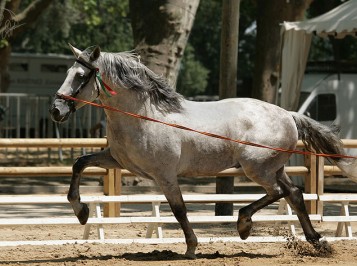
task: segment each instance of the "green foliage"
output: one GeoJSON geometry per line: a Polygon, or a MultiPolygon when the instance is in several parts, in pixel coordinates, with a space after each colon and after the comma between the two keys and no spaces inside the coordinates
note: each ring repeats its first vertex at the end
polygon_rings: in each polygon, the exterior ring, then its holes
{"type": "Polygon", "coordinates": [[[238,79],[252,79],[252,74],[254,70],[255,55],[256,49],[256,22],[255,24],[256,16],[256,6],[253,1],[241,1],[240,9],[239,30],[239,39],[238,62],[238,79]]]}
{"type": "Polygon", "coordinates": [[[323,38],[317,36],[313,36],[308,61],[328,61],[339,60],[347,62],[355,63],[357,59],[357,45],[356,38],[351,36],[347,36],[343,39],[323,38]]]}
{"type": "Polygon", "coordinates": [[[338,39],[334,40],[338,43],[339,47],[339,55],[342,61],[343,60],[353,62],[355,63],[357,59],[357,42],[355,37],[349,36],[347,36],[343,39],[338,39]]]}
{"type": "MultiPolygon", "coordinates": [[[[84,0],[80,1],[72,0],[55,0],[37,22],[17,40],[12,44],[14,52],[49,53],[59,53],[70,54],[68,47],[68,42],[81,49],[97,44],[105,51],[120,51],[133,49],[133,40],[129,14],[129,0],[84,0]]],[[[183,58],[177,86],[179,91],[187,96],[202,94],[207,94],[211,95],[218,94],[219,86],[221,25],[221,0],[201,0],[186,50],[183,58]]],[[[256,10],[255,1],[241,1],[240,10],[240,16],[238,66],[238,79],[250,82],[252,77],[255,53],[255,32],[253,24],[256,18],[256,10]],[[246,31],[247,27],[254,30],[246,31]]],[[[309,60],[332,60],[334,53],[330,40],[314,37],[311,47],[309,60]]],[[[357,44],[355,38],[346,38],[335,42],[339,48],[340,58],[344,60],[357,60],[357,44]]],[[[307,18],[315,17],[340,4],[342,0],[314,0],[307,12],[307,18]]],[[[21,9],[25,8],[32,0],[21,0],[21,9]]],[[[0,40],[0,47],[7,45],[6,40],[0,40]]],[[[243,85],[242,90],[246,91],[248,86],[243,85]]],[[[240,95],[245,94],[239,91],[240,95]]]]}
{"type": "MultiPolygon", "coordinates": [[[[221,30],[221,23],[222,15],[221,13],[222,1],[218,0],[201,0],[196,16],[193,28],[190,36],[189,43],[194,47],[196,59],[200,61],[205,68],[209,70],[207,85],[204,94],[213,95],[217,95],[219,91],[220,54],[221,30]]],[[[255,19],[255,6],[254,1],[241,1],[240,8],[239,35],[238,71],[238,79],[251,79],[252,77],[255,51],[255,31],[246,34],[246,29],[251,26],[255,19]]]]}
{"type": "Polygon", "coordinates": [[[322,38],[318,36],[314,36],[313,35],[309,53],[308,61],[324,61],[328,60],[329,61],[333,60],[333,51],[332,44],[328,38],[322,38]]]}
{"type": "Polygon", "coordinates": [[[195,58],[195,53],[194,48],[189,43],[186,47],[177,83],[177,91],[187,97],[196,95],[203,94],[207,85],[207,81],[209,70],[204,67],[201,62],[197,61],[195,58]]]}
{"type": "Polygon", "coordinates": [[[200,61],[209,71],[207,83],[208,85],[205,91],[205,94],[218,94],[219,79],[220,55],[221,8],[221,0],[205,0],[200,2],[196,15],[194,23],[189,40],[189,43],[194,47],[196,59],[200,61]]]}
{"type": "MultiPolygon", "coordinates": [[[[80,1],[72,0],[55,0],[34,25],[12,44],[15,52],[71,54],[68,42],[81,49],[97,44],[105,51],[121,51],[134,49],[131,25],[129,15],[129,0],[123,0],[84,0],[80,1]]],[[[219,84],[221,20],[221,0],[201,0],[186,50],[183,58],[177,87],[180,92],[187,96],[202,94],[218,94],[219,84]]],[[[238,67],[239,79],[250,78],[252,74],[255,46],[255,34],[245,34],[245,29],[251,25],[254,20],[255,7],[253,1],[241,1],[238,67]]],[[[21,9],[25,8],[32,0],[21,0],[21,9]]]]}
{"type": "MultiPolygon", "coordinates": [[[[99,44],[103,50],[110,51],[120,51],[133,49],[133,42],[131,26],[129,16],[129,5],[128,0],[121,1],[113,0],[105,0],[101,1],[93,0],[85,0],[81,1],[69,0],[63,0],[61,1],[55,1],[42,16],[37,23],[18,40],[13,44],[13,51],[20,52],[43,53],[54,53],[69,54],[71,53],[67,43],[69,42],[79,48],[82,49],[95,44],[99,44]]],[[[220,17],[220,1],[214,0],[202,1],[203,9],[199,18],[195,21],[201,26],[190,36],[199,46],[201,42],[205,44],[205,50],[198,49],[201,53],[196,56],[196,49],[189,45],[185,52],[182,62],[178,85],[180,92],[187,96],[199,94],[206,94],[205,90],[209,81],[208,76],[210,71],[214,72],[214,79],[218,78],[219,61],[220,17]],[[202,58],[206,64],[210,70],[203,66],[202,58]],[[216,36],[213,38],[206,38],[206,36],[216,36]],[[201,29],[204,31],[200,34],[198,34],[201,29]]],[[[23,0],[24,8],[29,0],[23,0]]]]}
{"type": "MultiPolygon", "coordinates": [[[[342,39],[324,38],[314,36],[312,40],[309,56],[309,61],[332,61],[336,57],[343,61],[356,62],[357,56],[357,45],[356,38],[348,36],[342,39]]],[[[307,18],[311,18],[316,17],[320,15],[329,11],[344,2],[340,0],[314,0],[307,12],[307,18]]]]}
{"type": "Polygon", "coordinates": [[[103,1],[89,0],[77,1],[73,0],[64,0],[60,1],[55,1],[32,28],[23,35],[21,39],[17,40],[13,46],[13,50],[19,52],[52,53],[71,53],[68,47],[68,42],[82,49],[96,44],[100,45],[103,50],[114,51],[119,51],[132,49],[132,35],[130,21],[128,18],[129,11],[128,0],[121,1],[111,0],[103,0],[103,1]]]}
{"type": "Polygon", "coordinates": [[[9,42],[5,39],[1,39],[0,42],[0,49],[1,49],[8,46],[9,44],[9,42]]]}

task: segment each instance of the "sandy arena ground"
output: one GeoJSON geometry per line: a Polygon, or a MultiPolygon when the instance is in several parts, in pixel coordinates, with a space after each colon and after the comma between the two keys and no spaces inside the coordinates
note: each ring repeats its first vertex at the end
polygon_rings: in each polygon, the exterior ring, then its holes
{"type": "MultiPolygon", "coordinates": [[[[0,265],[39,265],[43,266],[58,265],[153,265],[213,265],[301,265],[357,265],[357,256],[356,241],[345,241],[331,242],[332,253],[318,252],[312,249],[310,245],[304,242],[289,239],[285,242],[277,243],[217,243],[199,244],[196,254],[197,260],[188,260],[183,255],[185,251],[185,244],[161,244],[157,245],[131,244],[70,244],[59,246],[34,246],[0,247],[0,265]]],[[[35,226],[1,227],[0,241],[22,240],[81,239],[83,231],[83,226],[79,225],[71,226],[35,226]]],[[[104,225],[106,238],[145,238],[147,226],[143,224],[124,225],[104,225]]],[[[227,236],[238,236],[234,224],[224,224],[194,225],[194,229],[198,237],[227,236]]],[[[11,218],[27,212],[27,215],[39,217],[47,215],[48,211],[53,214],[65,216],[72,215],[71,210],[62,206],[54,206],[42,211],[34,206],[30,208],[11,213],[11,218]]],[[[271,224],[255,224],[252,236],[271,236],[277,233],[282,236],[288,235],[288,226],[284,224],[277,227],[271,224]]],[[[150,215],[150,206],[124,206],[122,215],[150,215]]],[[[316,230],[326,236],[333,236],[336,228],[336,223],[313,223],[316,230]]],[[[165,237],[183,237],[181,229],[175,223],[163,226],[165,237]]],[[[198,214],[212,212],[214,205],[189,207],[189,212],[199,209],[198,214]]],[[[92,226],[90,239],[96,238],[97,234],[96,228],[92,226]]],[[[169,210],[167,206],[162,206],[162,215],[169,215],[169,210]]],[[[275,212],[276,205],[262,211],[268,213],[275,212]]],[[[296,226],[298,235],[302,235],[300,226],[296,226]]],[[[339,209],[332,206],[329,211],[339,209]]],[[[0,211],[4,215],[9,209],[0,211]]]]}
{"type": "MultiPolygon", "coordinates": [[[[60,246],[36,246],[0,247],[0,265],[39,265],[43,266],[58,265],[144,265],[161,265],[235,265],[311,265],[357,265],[356,241],[342,241],[330,243],[334,251],[330,254],[316,252],[305,242],[294,242],[290,241],[285,243],[224,243],[200,244],[196,252],[197,256],[197,260],[188,260],[182,255],[185,251],[185,244],[151,245],[134,244],[126,245],[101,244],[66,245],[60,246]]],[[[61,229],[54,229],[48,230],[45,226],[31,229],[32,236],[45,231],[48,235],[57,233],[55,232],[61,229]]],[[[10,230],[4,234],[12,234],[10,230]]],[[[67,229],[65,234],[71,233],[67,229]]],[[[124,230],[132,230],[130,227],[124,230]]]]}
{"type": "Polygon", "coordinates": [[[167,265],[247,265],[353,265],[357,265],[356,258],[356,251],[355,242],[344,241],[332,244],[335,250],[333,254],[329,256],[306,252],[298,255],[296,250],[287,249],[284,244],[277,244],[273,243],[265,244],[224,244],[220,243],[199,245],[196,260],[187,260],[182,255],[185,248],[183,244],[162,246],[162,245],[153,246],[135,245],[73,245],[38,247],[32,247],[28,246],[12,248],[1,248],[0,261],[0,265],[99,265],[167,265]]]}
{"type": "MultiPolygon", "coordinates": [[[[345,241],[331,242],[332,253],[317,252],[304,242],[289,239],[285,242],[275,243],[250,243],[246,242],[234,243],[217,243],[199,244],[196,254],[197,260],[188,260],[183,255],[186,249],[185,244],[162,244],[158,245],[130,244],[80,244],[56,246],[32,246],[0,247],[0,265],[37,265],[41,266],[64,265],[101,265],[143,265],[147,266],[176,265],[194,266],[205,265],[233,265],[237,266],[252,265],[357,265],[357,241],[345,241]]],[[[0,227],[0,241],[29,240],[82,239],[83,228],[80,224],[71,226],[22,226],[0,227]]],[[[74,217],[70,205],[64,206],[53,205],[51,206],[0,206],[0,218],[37,217],[74,217]]],[[[106,239],[145,238],[147,224],[122,225],[104,225],[106,239]]],[[[209,237],[238,236],[235,224],[224,224],[194,225],[194,231],[198,237],[209,237]]],[[[287,236],[289,231],[286,223],[277,227],[271,224],[255,224],[253,229],[252,236],[272,236],[277,233],[281,236],[287,236]]],[[[151,206],[122,205],[122,216],[151,215],[151,206]]],[[[316,230],[326,237],[333,237],[336,229],[337,223],[313,223],[316,230]]],[[[214,204],[209,205],[188,205],[188,212],[201,215],[214,212],[214,204]]],[[[174,223],[163,227],[165,237],[184,237],[181,229],[174,223]]],[[[334,205],[325,206],[324,210],[329,214],[338,215],[340,207],[339,203],[334,205]]],[[[276,213],[278,205],[274,204],[261,211],[265,214],[276,213]]],[[[160,207],[162,216],[172,214],[166,204],[160,207]]],[[[357,215],[357,206],[355,205],[350,208],[350,215],[357,215]]],[[[93,225],[90,239],[96,238],[96,229],[93,225]]],[[[297,234],[302,236],[301,227],[297,226],[297,234]]],[[[235,214],[241,206],[235,205],[235,214]]],[[[353,229],[357,228],[357,223],[352,223],[353,229]]],[[[13,184],[9,181],[8,187],[13,184]]]]}

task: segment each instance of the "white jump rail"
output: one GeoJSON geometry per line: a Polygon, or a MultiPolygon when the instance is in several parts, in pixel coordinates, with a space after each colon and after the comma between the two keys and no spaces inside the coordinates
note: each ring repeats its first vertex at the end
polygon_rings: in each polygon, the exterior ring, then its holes
{"type": "MultiPolygon", "coordinates": [[[[353,234],[351,222],[357,222],[357,216],[350,216],[349,207],[349,203],[357,203],[357,194],[338,193],[334,193],[324,194],[324,177],[334,175],[343,175],[342,171],[338,167],[334,165],[325,165],[325,160],[322,156],[317,159],[317,193],[319,198],[318,205],[318,209],[317,213],[322,214],[322,222],[337,222],[337,227],[335,233],[335,239],[342,238],[343,230],[347,239],[354,239],[353,234]],[[341,203],[340,211],[339,215],[323,215],[324,205],[325,202],[336,203],[341,203]]],[[[357,140],[345,139],[342,140],[344,148],[349,149],[353,149],[357,148],[357,140]]]]}
{"type": "MultiPolygon", "coordinates": [[[[264,194],[233,194],[229,195],[225,194],[214,194],[212,195],[184,195],[183,198],[186,203],[206,203],[227,202],[240,203],[244,202],[247,203],[255,201],[264,196],[264,194]]],[[[292,211],[290,207],[283,198],[279,203],[278,213],[274,215],[263,215],[257,214],[252,217],[253,222],[288,222],[290,227],[291,233],[295,235],[295,225],[292,223],[298,220],[297,216],[292,214],[292,211]]],[[[163,233],[161,223],[173,222],[166,218],[160,217],[160,204],[164,202],[167,203],[166,199],[162,195],[160,201],[152,199],[152,215],[161,221],[149,224],[146,236],[148,238],[152,237],[153,232],[156,231],[157,238],[163,238],[163,233]]],[[[195,223],[205,223],[204,220],[208,223],[221,222],[236,222],[239,216],[224,216],[194,217],[190,217],[188,217],[190,222],[195,223]]],[[[317,200],[317,194],[304,194],[304,200],[309,201],[317,200]]],[[[309,215],[312,221],[321,221],[321,215],[309,215]]]]}
{"type": "MultiPolygon", "coordinates": [[[[162,224],[173,223],[178,223],[174,216],[169,216],[161,217],[159,207],[161,203],[167,203],[166,198],[162,195],[127,195],[123,196],[83,196],[82,201],[88,203],[90,207],[90,217],[87,224],[84,226],[83,241],[90,241],[89,236],[91,225],[96,225],[98,236],[97,241],[106,242],[103,225],[108,224],[124,224],[141,223],[148,224],[148,228],[146,238],[148,243],[162,243],[166,241],[163,236],[162,224]],[[152,204],[153,207],[152,216],[132,217],[119,217],[111,218],[102,216],[101,204],[111,202],[132,204],[145,203],[152,204]],[[150,240],[155,230],[156,232],[157,240],[150,240]]],[[[225,202],[246,203],[254,201],[262,197],[264,194],[215,194],[211,195],[183,195],[185,203],[204,203],[225,202]]],[[[4,218],[0,219],[0,226],[39,225],[68,225],[79,224],[77,218],[73,217],[54,217],[52,218],[22,218],[12,219],[4,218]]],[[[65,196],[0,196],[0,205],[43,204],[69,204],[65,196]]],[[[294,222],[298,221],[297,216],[292,214],[287,204],[285,200],[281,200],[279,207],[278,214],[270,215],[262,215],[258,214],[253,216],[253,221],[258,223],[265,222],[277,223],[278,222],[288,222],[293,234],[295,234],[294,222]]],[[[235,223],[239,217],[235,216],[201,216],[189,215],[189,219],[191,223],[225,223],[230,222],[235,223]]],[[[66,240],[62,241],[54,240],[48,241],[0,241],[0,246],[10,246],[30,244],[49,244],[70,243],[66,240]]],[[[303,194],[306,201],[317,199],[317,195],[309,194],[303,194]]],[[[314,221],[321,221],[321,215],[310,215],[310,219],[314,221]]],[[[133,239],[117,240],[123,243],[138,241],[133,239]]],[[[232,241],[237,238],[217,238],[223,241],[232,241]]],[[[263,241],[258,238],[252,238],[258,241],[263,241]]],[[[172,238],[166,240],[173,242],[172,238]]]]}
{"type": "MultiPolygon", "coordinates": [[[[0,167],[0,176],[10,176],[16,178],[26,176],[45,176],[49,177],[56,176],[72,176],[72,166],[41,166],[39,167],[0,167]]],[[[115,170],[109,170],[97,167],[88,167],[83,171],[83,176],[104,176],[104,194],[112,196],[121,194],[121,178],[125,176],[133,176],[135,175],[125,169],[115,170]]],[[[304,166],[296,166],[292,167],[286,167],[287,175],[302,175],[307,176],[309,173],[309,169],[304,166]]],[[[242,169],[230,168],[216,174],[217,177],[234,176],[244,176],[244,173],[242,169]]],[[[111,217],[119,215],[119,207],[117,203],[111,202],[105,210],[105,216],[109,216],[111,217]]]]}
{"type": "Polygon", "coordinates": [[[106,138],[65,138],[61,139],[55,138],[30,138],[32,139],[24,138],[0,138],[0,147],[3,148],[82,148],[86,147],[99,148],[103,148],[108,147],[108,142],[106,138]]]}
{"type": "Polygon", "coordinates": [[[337,227],[335,233],[335,237],[341,237],[343,232],[343,228],[345,228],[345,235],[349,238],[353,238],[353,235],[351,222],[357,222],[357,216],[350,216],[349,207],[350,202],[357,203],[357,194],[325,194],[319,196],[319,200],[323,203],[325,202],[336,203],[341,203],[341,206],[339,215],[331,216],[333,215],[322,215],[322,222],[337,222],[337,227]]]}

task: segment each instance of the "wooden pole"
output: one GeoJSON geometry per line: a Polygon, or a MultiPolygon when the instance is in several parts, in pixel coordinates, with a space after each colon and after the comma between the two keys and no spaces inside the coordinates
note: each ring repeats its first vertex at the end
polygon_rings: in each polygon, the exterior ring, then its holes
{"type": "MultiPolygon", "coordinates": [[[[239,16],[240,0],[223,0],[222,5],[222,16],[221,39],[220,66],[220,74],[219,93],[220,99],[236,97],[237,93],[237,73],[238,51],[239,16]]],[[[232,176],[221,178],[216,178],[216,193],[222,194],[232,194],[234,191],[234,177],[232,176]]],[[[233,215],[233,203],[216,203],[215,210],[215,215],[233,215]]]]}
{"type": "MultiPolygon", "coordinates": [[[[316,180],[317,172],[317,159],[315,155],[305,156],[305,165],[310,169],[310,173],[305,177],[305,193],[313,194],[317,194],[316,180]]],[[[307,201],[306,203],[306,207],[309,214],[316,214],[317,208],[317,202],[313,201],[307,201]]]]}
{"type": "MultiPolygon", "coordinates": [[[[42,166],[36,167],[32,166],[26,167],[4,167],[0,166],[0,176],[10,176],[14,177],[16,176],[20,177],[27,176],[72,176],[72,166],[42,166]]],[[[83,171],[83,176],[92,176],[105,175],[107,174],[107,170],[103,168],[95,167],[88,167],[83,171]]]]}
{"type": "Polygon", "coordinates": [[[219,93],[220,99],[236,97],[237,93],[237,72],[238,52],[239,12],[240,0],[223,0],[222,11],[222,19],[221,40],[220,63],[220,74],[219,93]]]}
{"type": "MultiPolygon", "coordinates": [[[[122,170],[120,169],[108,169],[108,174],[104,176],[103,189],[104,195],[111,196],[119,196],[121,193],[121,186],[122,170]]],[[[103,213],[104,211],[104,217],[119,217],[120,215],[120,207],[121,207],[120,203],[114,202],[104,203],[103,213]]]]}
{"type": "Polygon", "coordinates": [[[60,139],[54,138],[34,138],[30,139],[22,138],[14,138],[10,139],[6,138],[0,138],[0,148],[32,148],[30,147],[37,148],[53,148],[60,147],[73,148],[82,147],[103,148],[108,147],[108,142],[106,138],[67,138],[69,139],[64,138],[60,139]]]}
{"type": "MultiPolygon", "coordinates": [[[[114,195],[117,196],[121,195],[122,187],[122,170],[120,169],[115,169],[114,182],[115,187],[114,190],[114,195]]],[[[115,210],[115,217],[119,217],[120,216],[121,204],[122,203],[116,203],[115,210]]]]}
{"type": "MultiPolygon", "coordinates": [[[[317,156],[317,172],[316,181],[317,191],[317,195],[320,196],[324,194],[324,163],[325,159],[324,158],[319,156],[318,158],[317,156]]],[[[323,213],[323,203],[322,201],[318,201],[317,204],[317,209],[316,213],[322,215],[323,213]]]]}
{"type": "MultiPolygon", "coordinates": [[[[115,194],[115,169],[108,169],[108,195],[110,196],[114,196],[115,194]]],[[[110,202],[109,204],[108,202],[109,208],[108,216],[111,217],[115,217],[115,207],[116,203],[112,202],[110,202]]]]}
{"type": "MultiPolygon", "coordinates": [[[[105,196],[109,196],[109,170],[108,173],[104,176],[103,177],[103,193],[105,196]]],[[[109,205],[108,203],[104,203],[103,206],[103,216],[105,217],[109,217],[109,205]]]]}

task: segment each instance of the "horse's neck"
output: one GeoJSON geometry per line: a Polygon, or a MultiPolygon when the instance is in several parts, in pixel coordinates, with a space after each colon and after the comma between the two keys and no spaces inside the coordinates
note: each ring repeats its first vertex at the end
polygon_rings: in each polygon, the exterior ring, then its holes
{"type": "MultiPolygon", "coordinates": [[[[104,105],[118,109],[122,111],[158,119],[162,117],[161,112],[157,110],[154,106],[150,104],[150,99],[145,100],[140,98],[136,93],[126,91],[122,90],[124,91],[119,91],[117,95],[110,98],[106,96],[101,97],[101,101],[104,105]]],[[[123,126],[134,125],[138,123],[142,122],[141,119],[135,118],[129,115],[123,114],[118,114],[120,113],[113,110],[105,110],[108,122],[111,122],[123,126]]]]}
{"type": "Polygon", "coordinates": [[[124,111],[131,112],[138,112],[142,109],[142,105],[145,104],[142,99],[139,98],[138,94],[132,91],[130,91],[126,89],[116,89],[116,95],[109,97],[101,92],[100,96],[100,100],[104,105],[109,106],[114,108],[118,108],[124,111]]]}

